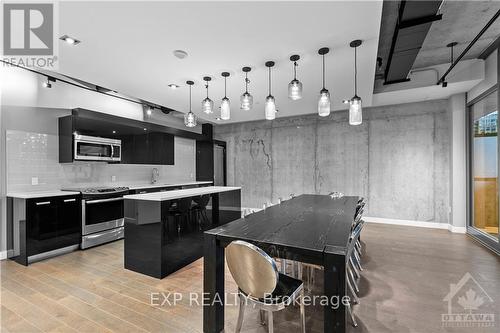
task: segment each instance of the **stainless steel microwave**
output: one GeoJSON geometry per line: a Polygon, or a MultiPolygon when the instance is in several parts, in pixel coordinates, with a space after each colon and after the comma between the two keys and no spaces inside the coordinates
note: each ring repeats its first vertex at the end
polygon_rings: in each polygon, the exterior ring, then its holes
{"type": "Polygon", "coordinates": [[[121,140],[115,139],[87,136],[74,134],[74,160],[98,161],[121,162],[121,140]]]}

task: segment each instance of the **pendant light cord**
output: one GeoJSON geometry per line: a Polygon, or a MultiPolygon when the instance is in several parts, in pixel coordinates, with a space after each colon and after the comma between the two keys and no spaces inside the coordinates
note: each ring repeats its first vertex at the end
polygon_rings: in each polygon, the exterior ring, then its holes
{"type": "Polygon", "coordinates": [[[246,88],[245,92],[248,93],[248,82],[249,84],[248,76],[248,72],[246,72],[245,75],[246,75],[245,80],[245,90],[246,88]]]}
{"type": "Polygon", "coordinates": [[[208,89],[208,81],[206,81],[206,90],[207,100],[209,98],[208,89]]]}
{"type": "Polygon", "coordinates": [[[298,66],[296,60],[294,63],[294,80],[296,80],[296,67],[298,66]]]}
{"type": "Polygon", "coordinates": [[[225,96],[223,97],[227,98],[227,77],[224,77],[225,83],[225,96]]]}
{"type": "Polygon", "coordinates": [[[322,55],[323,59],[322,58],[323,65],[323,89],[325,89],[325,56],[324,54],[322,55]]]}
{"type": "Polygon", "coordinates": [[[354,48],[355,54],[355,62],[354,66],[355,78],[355,83],[354,81],[355,87],[355,94],[357,97],[357,47],[354,48]]]}
{"type": "Polygon", "coordinates": [[[189,111],[190,113],[192,108],[191,103],[191,88],[192,88],[190,84],[189,86],[189,111]]]}
{"type": "Polygon", "coordinates": [[[271,67],[267,67],[269,68],[269,95],[271,95],[271,67]]]}

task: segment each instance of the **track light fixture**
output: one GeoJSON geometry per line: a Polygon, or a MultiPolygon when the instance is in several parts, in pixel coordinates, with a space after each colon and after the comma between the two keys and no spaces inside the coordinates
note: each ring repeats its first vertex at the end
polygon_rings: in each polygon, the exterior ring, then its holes
{"type": "Polygon", "coordinates": [[[303,86],[301,82],[296,78],[296,69],[298,65],[297,62],[300,58],[300,56],[298,55],[292,55],[289,60],[293,62],[293,68],[294,76],[293,80],[289,83],[288,88],[288,97],[293,100],[297,100],[302,98],[302,90],[303,86]]]}
{"type": "Polygon", "coordinates": [[[248,74],[251,70],[251,68],[249,67],[243,67],[242,70],[245,74],[245,91],[240,98],[240,108],[247,111],[252,109],[253,103],[253,97],[248,91],[248,83],[249,85],[250,81],[248,78],[248,74]]]}
{"type": "Polygon", "coordinates": [[[192,111],[192,100],[191,96],[192,92],[192,85],[194,85],[194,81],[186,81],[186,83],[189,87],[189,112],[184,115],[184,122],[185,126],[190,127],[194,127],[197,125],[197,121],[196,116],[192,111]]]}
{"type": "Polygon", "coordinates": [[[322,56],[322,68],[323,74],[322,72],[323,87],[320,92],[320,96],[318,102],[318,114],[323,117],[327,116],[330,114],[331,106],[331,102],[330,95],[329,91],[325,88],[325,55],[329,52],[329,48],[325,47],[322,48],[318,50],[318,54],[322,56]]]}
{"type": "Polygon", "coordinates": [[[47,76],[46,80],[42,83],[42,85],[44,88],[48,88],[48,89],[52,88],[52,86],[51,82],[55,82],[56,80],[55,78],[47,76]]]}
{"type": "Polygon", "coordinates": [[[211,82],[211,77],[206,76],[202,79],[206,82],[205,86],[206,90],[206,97],[202,102],[202,111],[207,114],[212,114],[213,112],[214,103],[209,97],[208,91],[209,85],[210,80],[211,82]]]}
{"type": "Polygon", "coordinates": [[[220,118],[223,120],[229,120],[230,118],[230,101],[227,97],[227,79],[230,75],[230,73],[228,72],[222,72],[221,74],[224,78],[224,90],[225,94],[221,102],[221,114],[220,118]]]}
{"type": "Polygon", "coordinates": [[[350,102],[349,113],[349,125],[358,125],[362,123],[362,102],[361,98],[357,94],[357,48],[362,44],[362,40],[355,40],[350,43],[350,47],[354,48],[354,86],[355,94],[350,102]]]}
{"type": "Polygon", "coordinates": [[[271,91],[271,87],[272,83],[271,78],[271,68],[275,65],[275,61],[269,61],[265,63],[265,66],[268,67],[269,73],[269,94],[266,98],[265,107],[265,118],[268,120],[274,120],[276,115],[276,105],[274,96],[272,96],[271,91]]]}

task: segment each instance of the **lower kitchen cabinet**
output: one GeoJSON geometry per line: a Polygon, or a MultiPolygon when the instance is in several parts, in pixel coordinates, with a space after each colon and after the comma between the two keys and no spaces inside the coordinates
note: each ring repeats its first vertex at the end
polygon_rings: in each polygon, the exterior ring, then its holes
{"type": "Polygon", "coordinates": [[[13,259],[20,264],[27,265],[32,262],[54,254],[52,251],[66,248],[71,246],[76,247],[80,244],[81,236],[81,199],[80,195],[72,195],[68,196],[63,196],[25,199],[8,197],[8,215],[10,228],[10,235],[11,239],[10,243],[13,254],[13,259]]]}

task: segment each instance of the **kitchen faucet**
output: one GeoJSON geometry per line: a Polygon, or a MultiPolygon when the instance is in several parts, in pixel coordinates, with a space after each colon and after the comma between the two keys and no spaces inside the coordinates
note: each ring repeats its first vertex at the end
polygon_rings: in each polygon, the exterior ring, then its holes
{"type": "Polygon", "coordinates": [[[159,176],[159,170],[157,168],[153,168],[152,171],[152,175],[151,182],[152,184],[156,184],[158,180],[159,176]]]}

